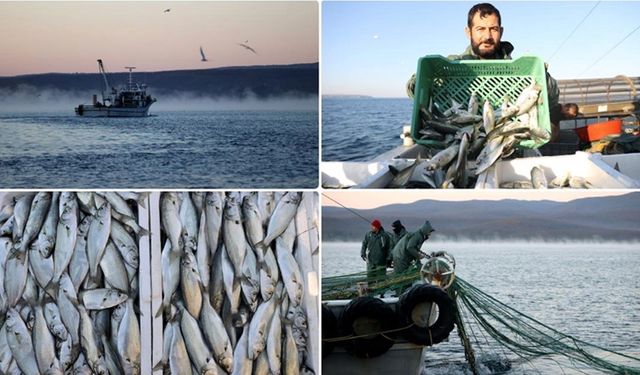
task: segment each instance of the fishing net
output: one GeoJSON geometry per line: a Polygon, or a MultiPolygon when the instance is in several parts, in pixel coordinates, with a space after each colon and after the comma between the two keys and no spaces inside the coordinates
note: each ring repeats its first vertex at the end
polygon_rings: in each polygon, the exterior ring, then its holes
{"type": "MultiPolygon", "coordinates": [[[[580,370],[590,369],[619,374],[640,374],[640,358],[613,351],[561,332],[499,301],[457,276],[448,291],[454,302],[456,325],[465,353],[466,359],[472,372],[477,373],[480,366],[492,373],[500,373],[510,371],[514,362],[530,363],[532,359],[542,357],[556,361],[560,367],[567,366],[580,370]],[[560,363],[560,358],[568,359],[568,364],[560,363]]],[[[322,293],[323,300],[340,299],[349,299],[358,296],[359,286],[365,285],[369,295],[398,295],[417,281],[422,279],[418,268],[414,267],[401,274],[379,274],[374,277],[366,272],[354,274],[323,278],[322,293]]]]}

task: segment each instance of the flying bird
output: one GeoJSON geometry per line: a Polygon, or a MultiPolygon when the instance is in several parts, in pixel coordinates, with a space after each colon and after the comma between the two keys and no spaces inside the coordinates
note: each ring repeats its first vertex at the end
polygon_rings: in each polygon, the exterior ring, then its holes
{"type": "Polygon", "coordinates": [[[248,40],[247,40],[243,43],[236,43],[240,46],[254,53],[254,54],[258,54],[257,53],[252,47],[248,46],[248,40]]]}
{"type": "Polygon", "coordinates": [[[165,8],[164,13],[170,12],[172,10],[169,8],[167,9],[166,10],[165,8]]]}
{"type": "Polygon", "coordinates": [[[200,47],[201,61],[204,62],[208,61],[205,56],[205,55],[201,46],[200,47]]]}

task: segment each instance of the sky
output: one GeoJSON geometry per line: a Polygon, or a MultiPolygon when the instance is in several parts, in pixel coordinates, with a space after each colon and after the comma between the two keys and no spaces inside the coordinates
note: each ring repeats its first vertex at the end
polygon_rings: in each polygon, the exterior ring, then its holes
{"type": "Polygon", "coordinates": [[[56,72],[97,72],[97,59],[101,58],[109,72],[125,71],[123,66],[136,66],[139,71],[154,71],[213,68],[217,67],[306,63],[319,62],[319,4],[314,1],[296,1],[160,2],[151,1],[139,2],[10,2],[0,1],[0,76],[56,72]],[[201,62],[199,50],[201,45],[209,62],[201,62]],[[237,45],[246,42],[257,54],[237,45]]]}
{"type": "Polygon", "coordinates": [[[390,204],[403,203],[411,203],[425,199],[440,201],[498,200],[513,199],[530,201],[545,200],[563,202],[579,199],[595,197],[611,196],[629,194],[628,190],[591,190],[585,189],[581,190],[573,189],[543,190],[524,190],[492,189],[467,190],[463,189],[457,190],[417,190],[404,189],[399,191],[389,190],[358,190],[357,194],[353,191],[323,191],[321,198],[322,206],[339,207],[331,198],[349,208],[356,209],[368,209],[375,208],[390,204]]]}
{"type": "MultiPolygon", "coordinates": [[[[408,79],[416,70],[418,58],[427,55],[440,55],[461,54],[470,43],[464,32],[468,11],[476,2],[459,1],[443,2],[417,2],[367,1],[349,2],[323,1],[322,6],[322,91],[324,95],[368,95],[378,97],[406,97],[405,86],[408,79]]],[[[610,78],[617,75],[640,76],[640,1],[554,1],[537,2],[526,1],[496,2],[491,2],[500,11],[504,30],[502,40],[511,42],[515,47],[512,57],[516,58],[526,54],[539,56],[549,64],[549,71],[555,79],[596,78],[610,78]]]]}

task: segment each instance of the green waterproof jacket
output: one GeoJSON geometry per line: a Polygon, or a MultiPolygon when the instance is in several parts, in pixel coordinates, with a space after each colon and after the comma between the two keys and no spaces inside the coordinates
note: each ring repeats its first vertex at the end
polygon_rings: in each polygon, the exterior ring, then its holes
{"type": "Polygon", "coordinates": [[[367,267],[371,269],[378,267],[385,267],[386,269],[387,262],[391,248],[391,240],[389,234],[381,228],[377,233],[371,231],[366,234],[362,244],[361,257],[367,257],[367,267]]]}
{"type": "MultiPolygon", "coordinates": [[[[390,232],[389,232],[391,240],[391,248],[392,250],[395,246],[407,233],[406,229],[402,226],[400,233],[390,232]]],[[[390,257],[390,261],[392,257],[392,255],[391,254],[390,257]]]]}
{"type": "Polygon", "coordinates": [[[430,224],[427,221],[418,231],[406,234],[396,245],[393,250],[394,273],[401,273],[407,270],[415,260],[419,265],[420,261],[420,249],[422,244],[433,230],[430,224]]]}

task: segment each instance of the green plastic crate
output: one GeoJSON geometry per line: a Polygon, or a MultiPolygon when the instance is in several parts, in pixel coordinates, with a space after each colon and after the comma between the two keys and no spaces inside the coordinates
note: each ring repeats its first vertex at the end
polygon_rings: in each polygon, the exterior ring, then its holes
{"type": "MultiPolygon", "coordinates": [[[[542,89],[538,103],[538,126],[550,132],[551,129],[544,62],[539,58],[534,56],[526,56],[513,60],[471,60],[451,61],[439,55],[429,55],[419,59],[417,70],[412,120],[411,135],[415,142],[422,145],[436,147],[443,147],[442,142],[433,140],[421,140],[419,132],[422,127],[419,113],[420,105],[428,109],[431,98],[440,109],[444,110],[451,107],[452,99],[466,107],[472,93],[476,91],[480,104],[480,109],[487,98],[495,108],[500,106],[505,95],[509,95],[512,102],[516,100],[522,90],[531,84],[533,79],[542,89]]],[[[519,148],[538,148],[547,142],[536,142],[532,140],[527,140],[519,143],[519,148]]]]}

